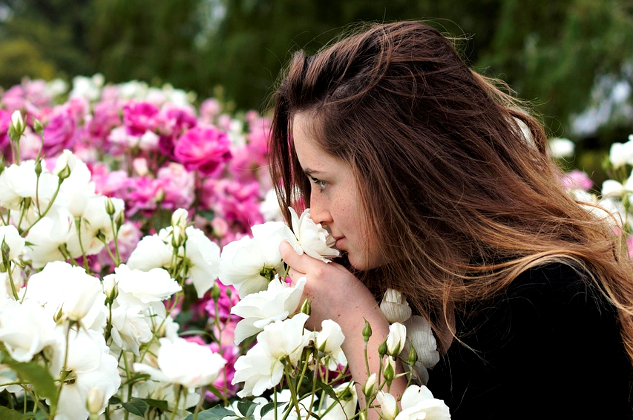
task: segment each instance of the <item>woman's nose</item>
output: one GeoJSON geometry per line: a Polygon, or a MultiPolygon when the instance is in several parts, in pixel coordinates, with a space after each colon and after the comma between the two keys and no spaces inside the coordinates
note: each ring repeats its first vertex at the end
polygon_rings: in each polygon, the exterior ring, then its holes
{"type": "Polygon", "coordinates": [[[313,221],[318,224],[327,225],[332,222],[332,218],[331,214],[327,208],[321,200],[317,199],[315,200],[312,196],[310,206],[310,216],[313,221]]]}

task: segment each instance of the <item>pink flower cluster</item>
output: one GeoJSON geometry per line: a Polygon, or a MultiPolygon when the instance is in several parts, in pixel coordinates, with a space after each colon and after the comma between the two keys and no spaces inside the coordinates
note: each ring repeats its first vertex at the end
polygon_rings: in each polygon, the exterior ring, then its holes
{"type": "Polygon", "coordinates": [[[223,244],[249,233],[250,226],[262,222],[259,205],[270,186],[266,165],[267,141],[270,121],[251,110],[240,119],[223,113],[221,104],[213,98],[202,101],[198,109],[194,104],[170,100],[170,92],[153,91],[144,95],[129,96],[130,86],[108,85],[99,88],[97,97],[73,91],[66,97],[51,88],[51,84],[40,80],[26,81],[10,88],[0,96],[0,150],[6,158],[10,156],[10,147],[7,133],[12,112],[19,109],[25,117],[27,130],[20,143],[21,159],[33,159],[40,151],[46,158],[53,158],[68,148],[90,166],[97,193],[124,199],[126,218],[141,221],[140,230],[150,234],[156,222],[177,208],[190,208],[198,227],[203,227],[223,244]],[[42,137],[32,129],[35,118],[44,126],[42,137]]]}

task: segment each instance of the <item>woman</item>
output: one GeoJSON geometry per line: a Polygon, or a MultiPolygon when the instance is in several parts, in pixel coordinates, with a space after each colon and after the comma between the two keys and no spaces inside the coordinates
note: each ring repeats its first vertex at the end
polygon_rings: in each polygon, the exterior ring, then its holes
{"type": "MultiPolygon", "coordinates": [[[[344,38],[311,57],[296,52],[276,93],[271,145],[272,176],[283,208],[305,203],[314,221],[328,228],[344,256],[339,263],[326,264],[295,252],[285,244],[280,248],[293,280],[306,275],[305,296],[312,299],[312,328],[328,317],[340,323],[346,337],[344,348],[354,380],[362,385],[367,378],[361,331],[366,318],[375,330],[369,348],[371,370],[377,370],[377,348],[389,329],[376,301],[388,287],[403,292],[414,311],[430,320],[442,357],[431,371],[428,385],[434,396],[447,402],[454,419],[633,418],[631,406],[633,359],[633,268],[604,213],[588,210],[568,196],[559,181],[561,174],[547,156],[547,138],[541,126],[512,99],[466,66],[447,39],[434,29],[418,22],[400,22],[373,26],[344,38]]],[[[401,392],[404,386],[401,380],[391,391],[401,392]]]]}

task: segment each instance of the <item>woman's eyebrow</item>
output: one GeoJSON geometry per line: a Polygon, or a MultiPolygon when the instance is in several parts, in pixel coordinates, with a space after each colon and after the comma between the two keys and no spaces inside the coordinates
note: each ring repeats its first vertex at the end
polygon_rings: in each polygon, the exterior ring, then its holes
{"type": "Polygon", "coordinates": [[[316,174],[322,174],[323,172],[316,170],[314,170],[310,168],[303,168],[303,172],[308,176],[312,176],[316,174]]]}

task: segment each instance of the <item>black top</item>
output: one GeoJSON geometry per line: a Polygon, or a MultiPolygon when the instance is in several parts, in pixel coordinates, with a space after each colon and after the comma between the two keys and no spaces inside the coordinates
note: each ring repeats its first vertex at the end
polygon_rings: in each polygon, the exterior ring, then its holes
{"type": "Polygon", "coordinates": [[[485,305],[471,308],[456,319],[457,335],[464,343],[454,340],[447,353],[431,371],[428,386],[436,398],[443,399],[449,407],[453,420],[548,419],[633,419],[633,368],[626,354],[617,325],[615,309],[606,301],[597,288],[567,265],[552,264],[523,272],[510,286],[504,294],[485,305]]]}

